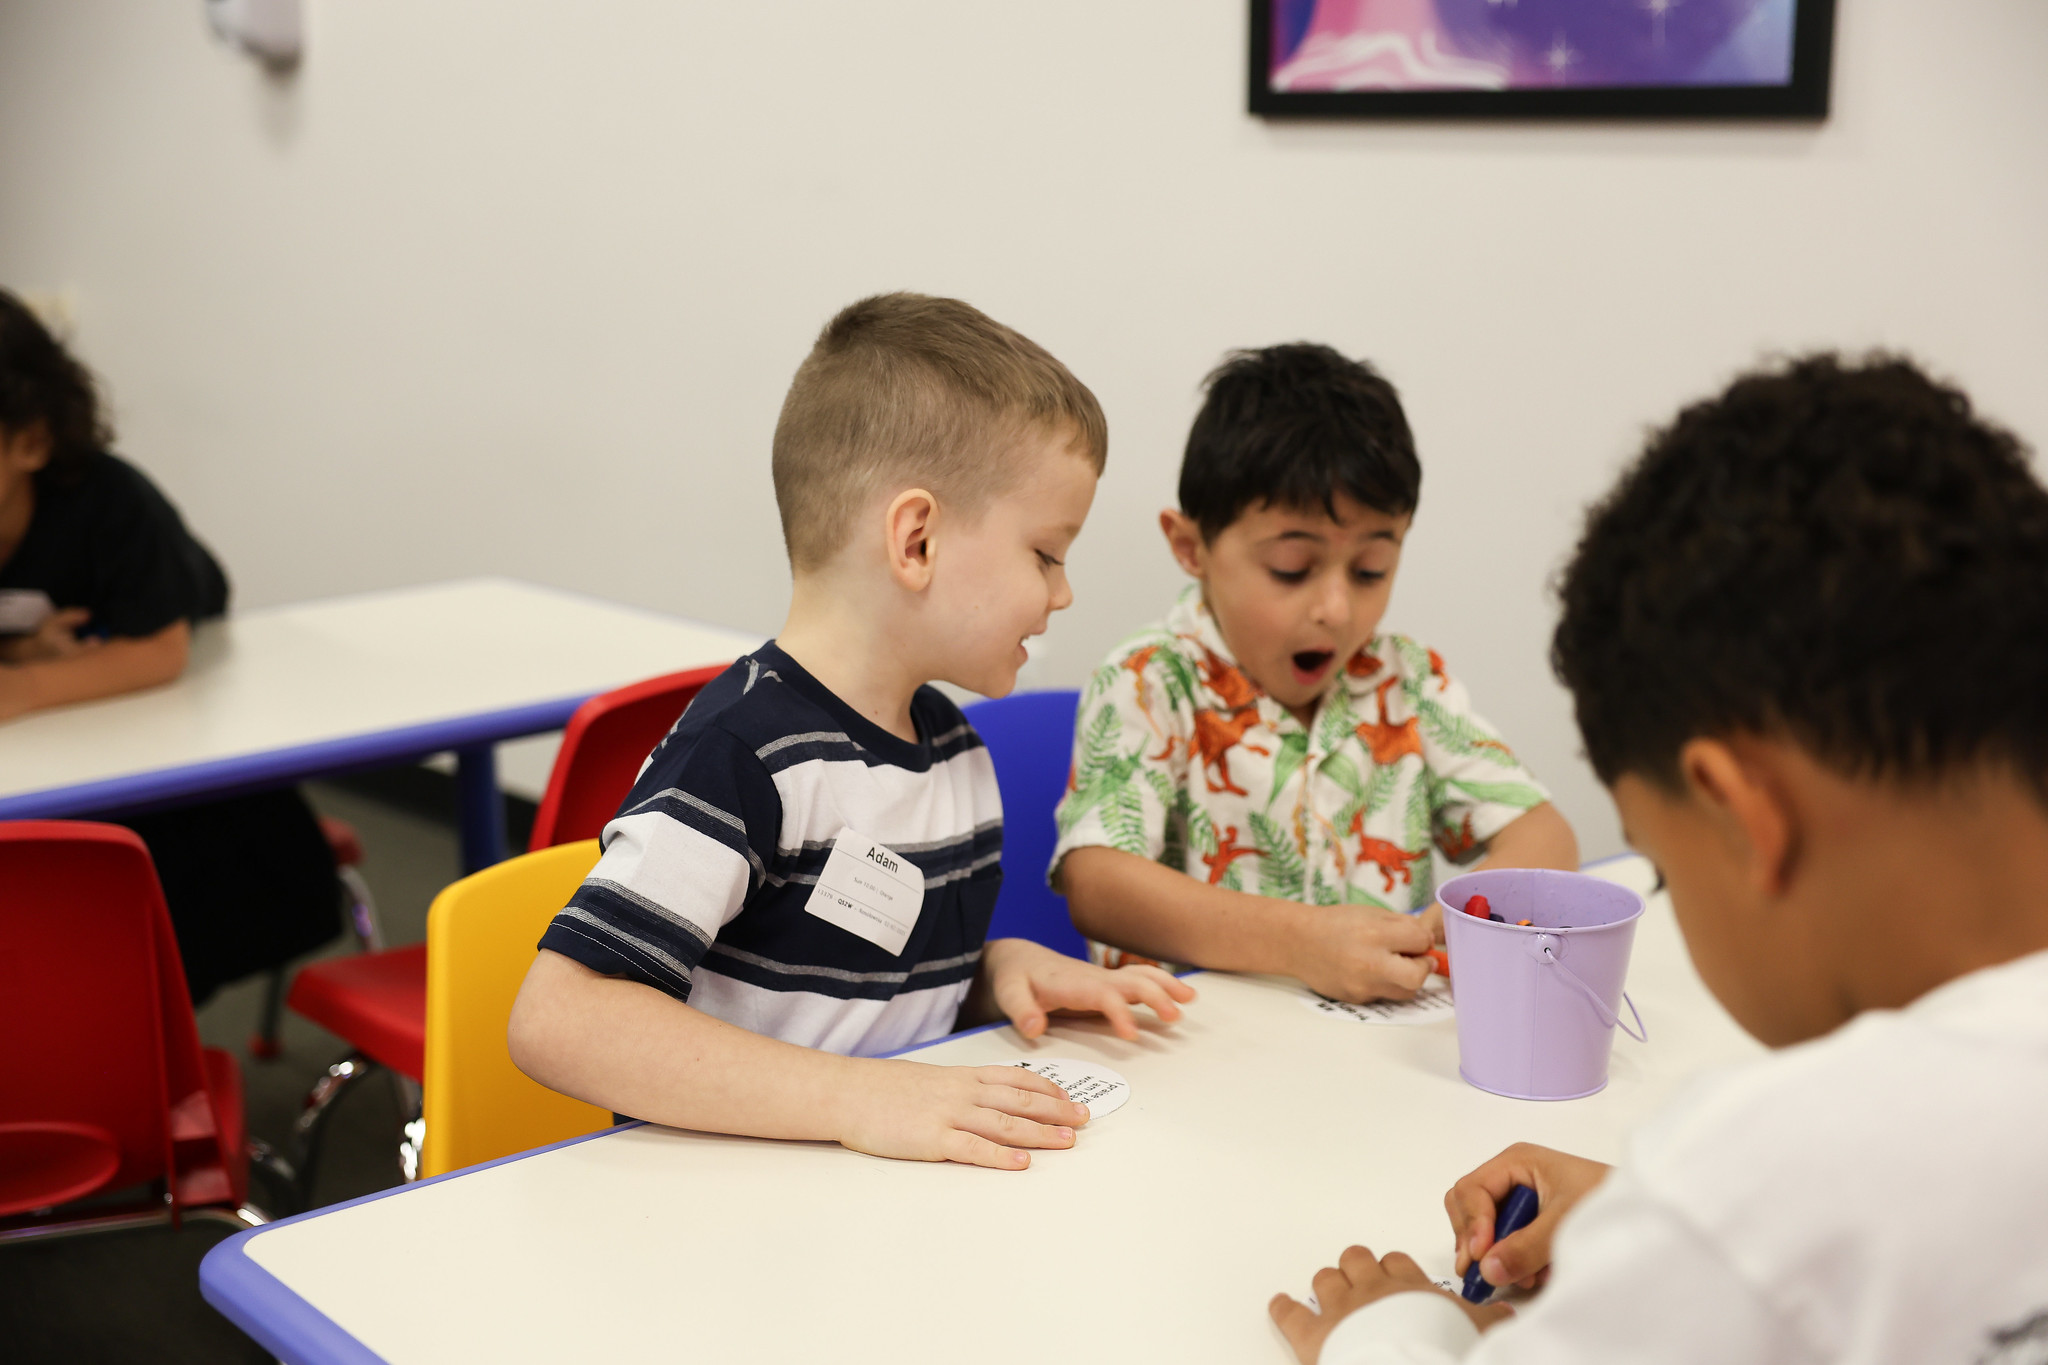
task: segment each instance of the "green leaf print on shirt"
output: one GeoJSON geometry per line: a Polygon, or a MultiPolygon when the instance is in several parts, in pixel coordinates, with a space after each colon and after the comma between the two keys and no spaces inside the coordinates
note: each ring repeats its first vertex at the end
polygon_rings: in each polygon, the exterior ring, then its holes
{"type": "Polygon", "coordinates": [[[1545,799],[1542,793],[1530,785],[1513,781],[1485,782],[1451,778],[1447,784],[1479,802],[1506,805],[1526,810],[1542,804],[1545,799]]]}
{"type": "Polygon", "coordinates": [[[1363,798],[1365,794],[1365,783],[1356,766],[1346,754],[1332,751],[1322,762],[1319,768],[1320,774],[1356,798],[1363,798]]]}
{"type": "Polygon", "coordinates": [[[1274,759],[1274,778],[1266,806],[1269,811],[1289,780],[1305,761],[1309,744],[1309,737],[1306,731],[1297,730],[1282,735],[1279,750],[1274,759]]]}
{"type": "Polygon", "coordinates": [[[1298,901],[1304,899],[1306,866],[1289,831],[1263,813],[1253,812],[1249,817],[1252,835],[1261,855],[1259,862],[1259,894],[1278,898],[1298,901]]]}
{"type": "Polygon", "coordinates": [[[1198,692],[1198,678],[1194,666],[1181,651],[1182,643],[1177,637],[1168,637],[1153,658],[1161,673],[1169,705],[1173,709],[1191,711],[1195,709],[1198,692]]]}
{"type": "Polygon", "coordinates": [[[1149,841],[1144,815],[1142,796],[1134,785],[1124,782],[1103,802],[1102,815],[1104,829],[1116,849],[1141,857],[1149,856],[1149,841]]]}
{"type": "Polygon", "coordinates": [[[1121,730],[1119,715],[1113,705],[1106,705],[1097,710],[1082,731],[1082,740],[1076,760],[1076,787],[1065,796],[1056,809],[1056,822],[1062,835],[1070,831],[1081,819],[1116,793],[1129,790],[1130,779],[1143,760],[1142,748],[1129,754],[1119,754],[1115,745],[1121,730]]]}
{"type": "Polygon", "coordinates": [[[1474,723],[1469,717],[1449,710],[1433,699],[1419,698],[1416,703],[1418,714],[1431,735],[1443,746],[1461,756],[1484,756],[1500,766],[1511,766],[1517,763],[1512,751],[1490,731],[1474,723]]]}

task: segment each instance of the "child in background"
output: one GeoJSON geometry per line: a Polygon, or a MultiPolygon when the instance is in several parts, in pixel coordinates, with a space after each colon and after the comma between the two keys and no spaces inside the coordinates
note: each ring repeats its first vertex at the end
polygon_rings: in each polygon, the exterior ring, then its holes
{"type": "Polygon", "coordinates": [[[1237,353],[1210,376],[1179,475],[1180,508],[1160,513],[1173,557],[1193,579],[1162,625],[1140,631],[1115,649],[1088,685],[1078,717],[1071,788],[1062,804],[1051,876],[1103,962],[1162,960],[1211,968],[1291,974],[1326,996],[1353,1002],[1412,996],[1427,980],[1441,925],[1433,907],[1432,846],[1460,863],[1486,855],[1486,866],[1576,867],[1573,832],[1431,649],[1379,629],[1419,497],[1421,470],[1395,389],[1369,366],[1320,345],[1295,344],[1237,353]]]}
{"type": "Polygon", "coordinates": [[[959,301],[895,293],[854,303],[829,323],[794,378],[775,432],[772,470],[795,589],[783,631],[707,687],[654,752],[605,835],[600,863],[546,932],[510,1019],[512,1058],[541,1084],[669,1126],[778,1138],[833,1140],[869,1154],[1020,1169],[1032,1148],[1069,1147],[1088,1113],[1047,1080],[1011,1067],[946,1067],[878,1058],[976,1021],[1008,1017],[1027,1039],[1043,1033],[1050,1010],[1102,1012],[1124,1038],[1137,1038],[1134,1003],[1170,1022],[1195,992],[1153,967],[1109,971],[1019,939],[985,940],[1000,881],[1001,814],[993,766],[973,729],[931,679],[1001,697],[1026,659],[1023,642],[1072,601],[1062,563],[1088,511],[1106,452],[1106,424],[1093,394],[1042,348],[959,301]]]}
{"type": "Polygon", "coordinates": [[[1750,377],[1680,415],[1596,509],[1566,575],[1553,658],[1575,701],[1588,756],[1619,807],[1629,839],[1661,869],[1692,958],[1717,999],[1777,1056],[1705,1080],[1636,1135],[1617,1169],[1536,1147],[1515,1146],[1459,1182],[1446,1198],[1462,1270],[1475,1256],[1488,1282],[1532,1284],[1555,1265],[1546,1288],[1512,1320],[1434,1289],[1408,1257],[1353,1248],[1314,1280],[1320,1313],[1280,1295],[1272,1313],[1303,1362],[1687,1362],[2035,1365],[2048,1360],[2048,1162],[2048,518],[2048,498],[2015,438],[1973,416],[1967,398],[1894,359],[1849,366],[1824,355],[1750,377]],[[1518,1183],[1538,1191],[1542,1215],[1524,1231],[1493,1241],[1494,1207],[1518,1183]]]}
{"type": "MultiPolygon", "coordinates": [[[[103,418],[92,377],[16,296],[0,289],[0,723],[29,711],[149,688],[176,679],[186,668],[194,623],[224,614],[230,589],[218,563],[186,528],[177,510],[141,471],[108,451],[114,436],[103,418]]],[[[203,1003],[220,984],[281,964],[337,936],[341,902],[332,859],[311,810],[296,790],[286,789],[136,816],[124,820],[148,845],[165,892],[194,1004],[203,1003]]]]}

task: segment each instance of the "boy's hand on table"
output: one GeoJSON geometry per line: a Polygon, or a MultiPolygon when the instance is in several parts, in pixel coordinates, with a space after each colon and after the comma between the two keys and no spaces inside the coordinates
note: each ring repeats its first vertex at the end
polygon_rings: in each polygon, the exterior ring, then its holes
{"type": "Polygon", "coordinates": [[[1534,1289],[1547,1279],[1552,1239],[1558,1223],[1578,1201],[1603,1181],[1611,1168],[1603,1164],[1527,1143],[1512,1146],[1458,1181],[1444,1198],[1457,1245],[1457,1271],[1461,1276],[1476,1257],[1481,1260],[1481,1275],[1489,1284],[1534,1289]],[[1492,1236],[1497,1207],[1515,1185],[1525,1185],[1537,1191],[1541,1212],[1528,1226],[1495,1244],[1492,1236]]]}
{"type": "Polygon", "coordinates": [[[1157,967],[1133,965],[1111,970],[1065,955],[1024,939],[996,939],[986,944],[984,960],[994,1003],[1027,1040],[1043,1035],[1051,1012],[1103,1015],[1119,1037],[1134,1041],[1140,1034],[1133,1006],[1147,1005],[1162,1022],[1171,1023],[1181,1016],[1179,1005],[1196,999],[1195,989],[1157,967]]]}
{"type": "Polygon", "coordinates": [[[1311,1281],[1319,1312],[1283,1293],[1269,1301],[1269,1313],[1304,1365],[1315,1365],[1324,1342],[1337,1323],[1356,1310],[1392,1294],[1419,1291],[1438,1294],[1459,1305],[1482,1333],[1514,1312],[1503,1304],[1473,1305],[1435,1285],[1408,1255],[1394,1251],[1379,1259],[1366,1247],[1352,1246],[1342,1254],[1338,1266],[1322,1269],[1311,1281]]]}
{"type": "Polygon", "coordinates": [[[838,1142],[856,1151],[897,1159],[957,1162],[1013,1171],[1029,1165],[1028,1148],[1068,1148],[1074,1144],[1073,1126],[1087,1122],[1087,1107],[1070,1102],[1058,1084],[1014,1066],[941,1066],[898,1060],[863,1062],[863,1071],[845,1095],[848,1112],[839,1126],[838,1142]]]}
{"type": "Polygon", "coordinates": [[[1426,982],[1433,968],[1427,955],[1437,938],[1424,916],[1408,916],[1374,907],[1354,906],[1306,906],[1292,974],[1323,996],[1353,1004],[1380,999],[1404,1000],[1413,997],[1426,982]]]}

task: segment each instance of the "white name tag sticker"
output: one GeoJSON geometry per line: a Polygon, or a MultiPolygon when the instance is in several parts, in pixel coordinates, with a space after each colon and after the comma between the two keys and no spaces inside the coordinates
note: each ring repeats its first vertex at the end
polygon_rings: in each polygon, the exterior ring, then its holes
{"type": "Polygon", "coordinates": [[[837,836],[816,886],[806,904],[807,912],[873,943],[895,956],[902,953],[921,911],[925,885],[923,873],[905,857],[847,827],[837,836]]]}

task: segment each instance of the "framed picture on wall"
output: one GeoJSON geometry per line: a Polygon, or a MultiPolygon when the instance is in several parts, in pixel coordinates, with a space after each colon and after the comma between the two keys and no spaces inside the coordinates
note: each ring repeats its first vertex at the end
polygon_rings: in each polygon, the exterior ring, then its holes
{"type": "Polygon", "coordinates": [[[1250,105],[1252,113],[1274,117],[1628,118],[1632,117],[1822,119],[1827,114],[1835,0],[1251,0],[1250,105]]]}

